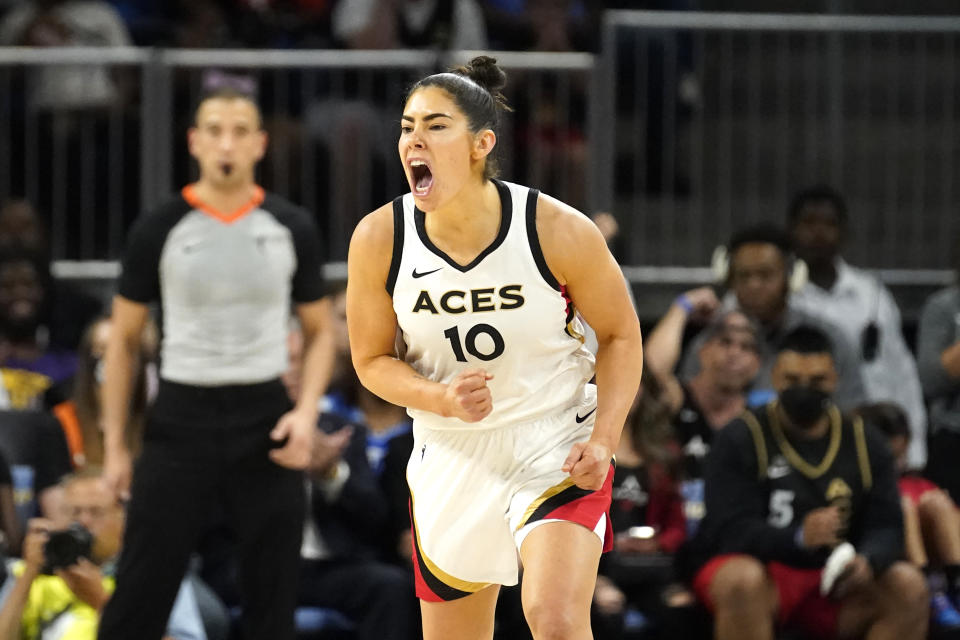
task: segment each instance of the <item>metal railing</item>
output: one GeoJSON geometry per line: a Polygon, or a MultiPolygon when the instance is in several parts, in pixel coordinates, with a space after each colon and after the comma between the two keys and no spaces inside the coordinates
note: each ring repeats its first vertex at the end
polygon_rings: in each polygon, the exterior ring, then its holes
{"type": "Polygon", "coordinates": [[[960,149],[955,127],[960,114],[956,73],[960,19],[612,11],[605,15],[602,53],[591,130],[596,171],[590,182],[596,205],[616,211],[625,229],[624,262],[645,265],[706,264],[714,246],[727,240],[736,228],[760,220],[784,222],[791,193],[814,183],[831,183],[847,196],[851,215],[847,254],[853,262],[870,267],[914,270],[924,281],[950,265],[960,231],[955,212],[957,191],[954,185],[960,149]]]}
{"type": "MultiPolygon", "coordinates": [[[[0,154],[0,199],[10,194],[24,195],[50,216],[52,256],[61,260],[111,259],[120,255],[125,231],[134,218],[196,176],[186,149],[186,133],[209,70],[255,78],[271,144],[257,176],[263,185],[302,205],[316,215],[327,244],[327,260],[344,260],[351,231],[361,216],[408,189],[397,156],[398,123],[406,88],[426,73],[464,62],[478,52],[384,51],[266,51],[232,50],[45,49],[0,48],[0,148],[10,151],[0,154]],[[110,86],[110,97],[92,105],[62,95],[61,105],[42,92],[53,84],[44,76],[67,69],[98,78],[110,86]]],[[[504,117],[499,154],[505,178],[534,184],[580,207],[586,207],[587,89],[594,64],[593,55],[573,53],[544,54],[495,52],[508,74],[507,92],[517,111],[504,117]]]]}
{"type": "MultiPolygon", "coordinates": [[[[620,259],[638,281],[699,282],[712,250],[738,227],[755,220],[782,220],[792,191],[820,180],[835,184],[850,199],[851,227],[848,254],[853,262],[885,271],[896,282],[942,283],[960,228],[954,221],[954,174],[958,166],[956,53],[960,19],[612,11],[606,14],[601,54],[495,53],[511,78],[506,92],[518,111],[505,118],[500,144],[504,177],[538,187],[589,212],[606,208],[618,215],[622,231],[620,259]]],[[[258,173],[261,183],[315,212],[327,241],[328,261],[343,260],[350,232],[360,216],[407,189],[396,156],[396,121],[407,85],[424,73],[467,60],[475,52],[388,51],[280,51],[0,48],[0,198],[24,194],[50,218],[52,255],[59,260],[116,259],[130,221],[195,175],[184,140],[205,73],[211,69],[251,76],[257,81],[272,146],[258,173]],[[91,86],[109,87],[109,98],[84,103],[82,87],[59,104],[51,100],[51,80],[66,69],[85,70],[91,86]]]]}
{"type": "Polygon", "coordinates": [[[90,49],[86,48],[38,49],[0,47],[0,200],[16,196],[26,198],[48,217],[51,250],[55,258],[97,258],[116,254],[123,241],[127,226],[139,205],[139,175],[136,168],[144,151],[135,105],[126,97],[138,89],[143,67],[150,58],[148,51],[131,48],[90,49]]]}

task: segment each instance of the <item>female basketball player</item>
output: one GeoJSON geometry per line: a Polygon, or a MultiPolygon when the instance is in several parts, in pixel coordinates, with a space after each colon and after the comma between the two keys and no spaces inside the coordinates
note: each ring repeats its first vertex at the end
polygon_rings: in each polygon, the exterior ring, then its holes
{"type": "Polygon", "coordinates": [[[426,640],[491,638],[498,587],[517,583],[517,549],[524,568],[522,595],[525,614],[535,638],[591,639],[589,612],[601,549],[612,541],[608,518],[612,472],[611,457],[640,379],[642,353],[640,329],[621,274],[596,226],[573,208],[529,188],[496,180],[493,151],[505,77],[492,58],[480,57],[454,72],[431,75],[417,82],[408,94],[400,124],[399,154],[412,191],[366,216],[356,228],[350,247],[347,311],[353,362],[363,384],[388,401],[407,407],[414,420],[415,447],[406,473],[410,487],[414,561],[426,640]],[[583,345],[577,310],[594,329],[600,342],[596,361],[583,345]],[[403,344],[395,348],[398,327],[403,344]]]}

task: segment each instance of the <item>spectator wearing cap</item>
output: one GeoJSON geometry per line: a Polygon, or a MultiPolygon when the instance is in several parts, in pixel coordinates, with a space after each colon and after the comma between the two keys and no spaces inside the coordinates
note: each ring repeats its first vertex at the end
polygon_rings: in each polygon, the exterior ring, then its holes
{"type": "Polygon", "coordinates": [[[877,278],[866,271],[847,264],[840,255],[848,232],[847,206],[841,194],[830,186],[821,185],[804,189],[795,195],[788,211],[788,227],[794,250],[809,268],[809,281],[791,296],[791,305],[833,323],[855,347],[867,397],[871,402],[890,401],[902,407],[908,415],[911,432],[907,463],[910,468],[919,469],[926,464],[926,413],[916,363],[903,337],[899,309],[891,293],[877,278]]]}

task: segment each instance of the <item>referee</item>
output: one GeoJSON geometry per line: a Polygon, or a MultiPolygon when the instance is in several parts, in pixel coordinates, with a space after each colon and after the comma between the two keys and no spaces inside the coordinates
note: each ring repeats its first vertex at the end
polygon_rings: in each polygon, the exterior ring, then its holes
{"type": "Polygon", "coordinates": [[[293,619],[305,502],[302,472],[309,460],[316,423],[318,398],[329,380],[334,354],[327,302],[321,300],[321,261],[318,235],[309,213],[258,187],[253,169],[265,152],[267,141],[258,107],[249,96],[228,89],[203,97],[188,135],[189,151],[199,164],[200,180],[184,188],[180,195],[139,220],[130,234],[112,317],[114,327],[106,353],[104,391],[105,479],[121,498],[131,495],[122,554],[117,569],[117,588],[103,614],[98,638],[159,640],[190,557],[211,512],[223,511],[238,543],[244,638],[293,639],[293,619]],[[150,302],[161,304],[162,332],[159,393],[147,421],[143,451],[134,472],[123,434],[129,413],[132,375],[150,302]],[[303,380],[296,406],[292,408],[279,377],[287,365],[286,339],[292,299],[306,340],[303,380]]]}

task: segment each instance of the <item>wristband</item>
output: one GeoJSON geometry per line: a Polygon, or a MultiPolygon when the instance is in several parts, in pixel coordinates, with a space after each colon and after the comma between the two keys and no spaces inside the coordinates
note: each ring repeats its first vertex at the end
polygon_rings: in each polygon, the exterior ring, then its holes
{"type": "Polygon", "coordinates": [[[688,316],[693,310],[693,305],[690,300],[685,294],[682,294],[675,299],[675,304],[679,306],[688,316]]]}

